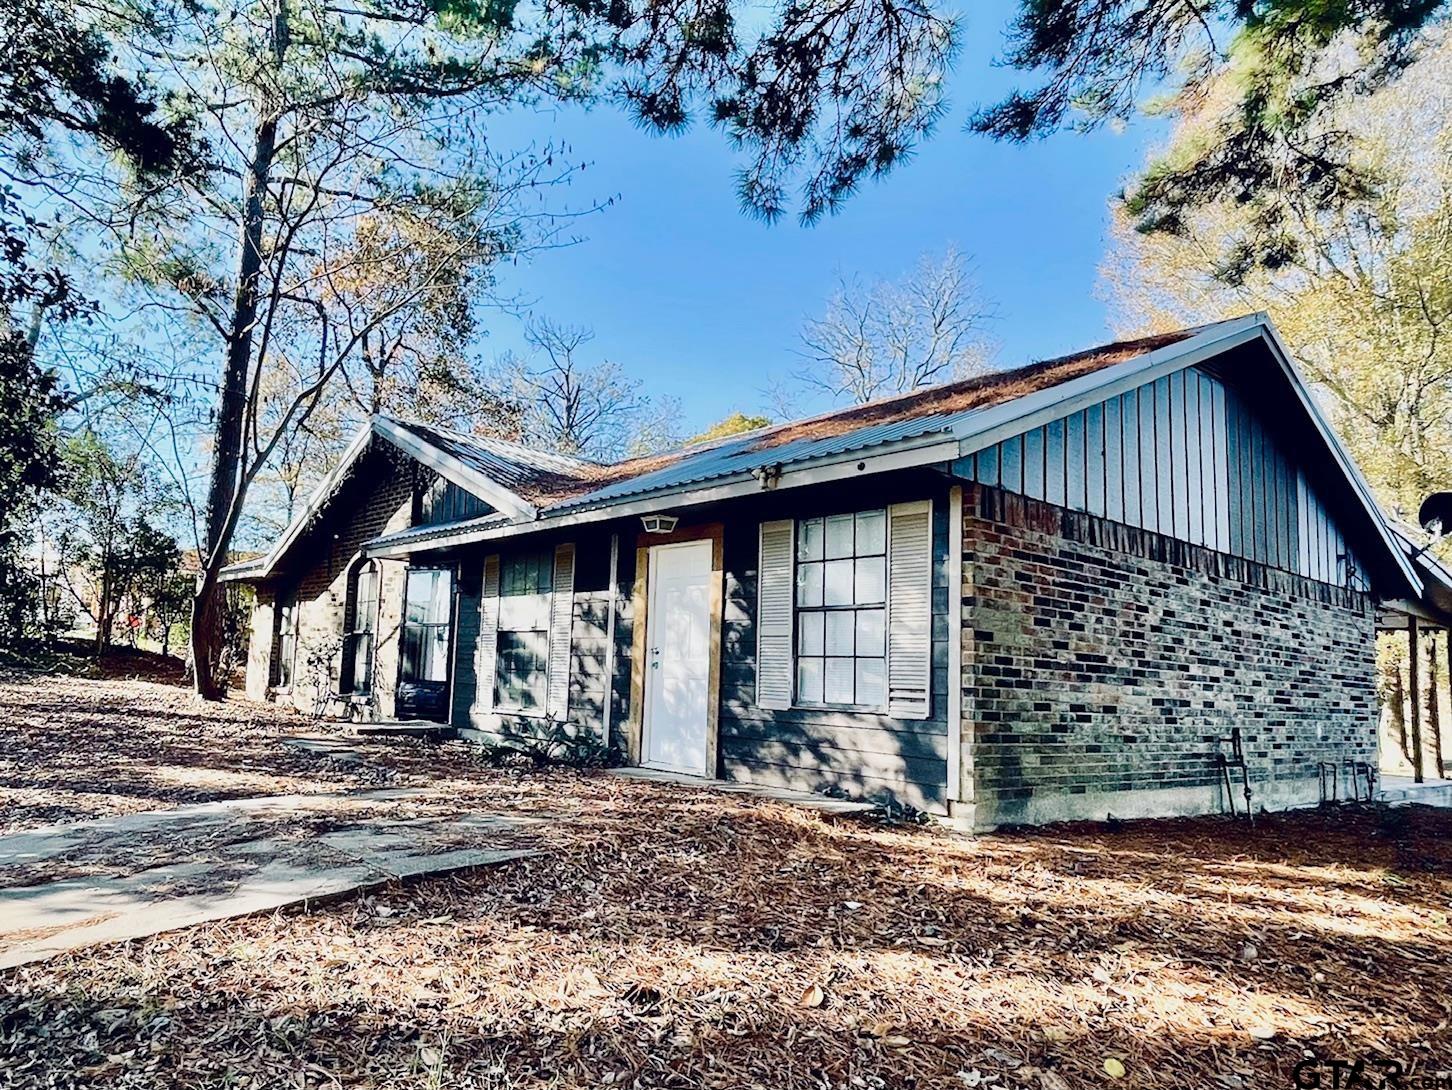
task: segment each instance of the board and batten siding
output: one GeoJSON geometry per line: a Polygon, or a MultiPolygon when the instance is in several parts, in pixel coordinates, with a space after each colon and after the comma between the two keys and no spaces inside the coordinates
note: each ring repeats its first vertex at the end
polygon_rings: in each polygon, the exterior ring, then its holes
{"type": "MultiPolygon", "coordinates": [[[[940,481],[928,488],[919,477],[910,483],[873,482],[884,509],[898,499],[931,498],[930,629],[930,696],[918,719],[882,713],[814,707],[763,707],[758,700],[758,575],[761,553],[761,523],[783,518],[781,497],[760,505],[760,517],[743,514],[726,520],[724,540],[724,594],[719,735],[720,773],[725,779],[807,791],[833,791],[857,798],[890,798],[931,812],[946,812],[948,647],[948,496],[940,481]]],[[[789,511],[797,519],[870,508],[859,486],[855,492],[834,490],[793,497],[789,511]]]]}
{"type": "Polygon", "coordinates": [[[1303,470],[1286,457],[1270,430],[1233,387],[1199,368],[1188,368],[987,448],[954,463],[955,474],[968,480],[1168,536],[1338,586],[1365,587],[1355,558],[1303,470]]]}

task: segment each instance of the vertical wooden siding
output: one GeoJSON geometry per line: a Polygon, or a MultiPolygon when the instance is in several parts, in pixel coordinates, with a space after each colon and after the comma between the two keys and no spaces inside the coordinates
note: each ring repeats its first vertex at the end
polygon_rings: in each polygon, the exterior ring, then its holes
{"type": "Polygon", "coordinates": [[[959,476],[1075,510],[1105,517],[1338,586],[1366,586],[1345,540],[1301,469],[1286,457],[1264,423],[1232,387],[1193,367],[1148,384],[963,458],[953,467],[959,476]]]}

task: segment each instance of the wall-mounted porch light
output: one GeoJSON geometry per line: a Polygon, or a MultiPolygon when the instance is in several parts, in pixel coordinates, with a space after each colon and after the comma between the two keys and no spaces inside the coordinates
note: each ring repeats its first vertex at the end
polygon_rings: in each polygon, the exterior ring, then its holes
{"type": "Polygon", "coordinates": [[[674,531],[679,521],[677,516],[666,514],[649,514],[642,516],[641,520],[645,532],[655,534],[667,534],[674,531]]]}

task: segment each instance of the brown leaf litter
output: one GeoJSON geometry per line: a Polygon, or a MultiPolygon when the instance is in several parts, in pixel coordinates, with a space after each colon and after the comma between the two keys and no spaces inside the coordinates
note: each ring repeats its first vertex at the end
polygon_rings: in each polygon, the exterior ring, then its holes
{"type": "MultiPolygon", "coordinates": [[[[919,827],[878,827],[729,795],[575,772],[507,772],[480,767],[461,746],[376,745],[367,758],[412,785],[427,782],[483,812],[554,814],[536,833],[546,855],[468,876],[431,879],[315,908],[198,927],[0,974],[0,1085],[11,1087],[767,1088],[793,1090],[954,1087],[1256,1090],[1292,1086],[1291,1068],[1305,1056],[1398,1058],[1418,1076],[1452,1068],[1452,812],[1363,808],[1266,816],[1253,830],[1224,818],[1083,826],[966,839],[919,827]]],[[[43,693],[22,682],[0,689],[4,791],[37,791],[11,820],[36,824],[54,810],[172,806],[173,790],[232,791],[228,769],[287,784],[313,782],[305,757],[282,753],[276,737],[297,722],[282,712],[235,703],[200,711],[182,695],[143,683],[61,684],[48,680],[43,693]],[[32,715],[66,718],[67,732],[38,733],[32,715]],[[193,767],[201,787],[159,772],[193,767]]]]}

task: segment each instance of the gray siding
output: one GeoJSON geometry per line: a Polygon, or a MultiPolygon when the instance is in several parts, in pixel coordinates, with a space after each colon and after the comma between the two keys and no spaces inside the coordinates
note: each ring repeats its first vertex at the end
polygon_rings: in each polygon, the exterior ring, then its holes
{"type": "Polygon", "coordinates": [[[456,726],[470,726],[469,712],[474,703],[478,689],[478,680],[476,676],[476,652],[480,620],[480,598],[483,553],[463,560],[458,566],[456,582],[455,647],[452,682],[450,723],[456,726]]]}
{"type": "Polygon", "coordinates": [[[489,514],[495,509],[488,503],[443,477],[434,477],[428,485],[420,488],[418,517],[415,525],[441,525],[489,514]]]}
{"type": "Polygon", "coordinates": [[[480,589],[484,556],[496,553],[508,557],[511,548],[535,551],[569,540],[576,545],[570,650],[570,673],[566,722],[577,729],[602,734],[607,662],[609,533],[593,528],[577,536],[526,540],[472,548],[459,560],[460,572],[451,722],[454,726],[478,732],[489,740],[500,742],[540,736],[548,724],[546,718],[484,711],[477,704],[484,685],[493,685],[493,679],[475,678],[475,653],[480,633],[480,589]]]}
{"type": "Polygon", "coordinates": [[[1193,367],[1148,384],[959,460],[954,467],[958,476],[1073,510],[1103,517],[1338,586],[1366,587],[1360,568],[1332,517],[1304,472],[1285,455],[1269,423],[1253,412],[1234,386],[1193,367]]]}
{"type": "Polygon", "coordinates": [[[892,799],[938,813],[946,810],[948,542],[948,494],[940,478],[873,481],[870,499],[857,490],[815,490],[751,504],[725,524],[721,703],[719,722],[720,773],[724,778],[811,791],[833,789],[854,797],[892,799]],[[883,714],[804,708],[766,710],[756,705],[755,670],[755,613],[760,521],[773,518],[824,515],[924,497],[933,500],[932,697],[928,720],[899,720],[883,714]]]}

